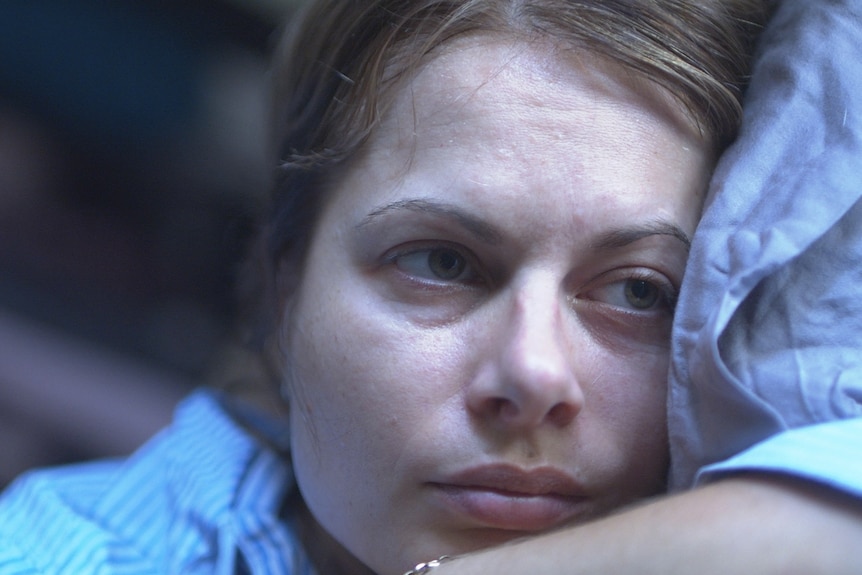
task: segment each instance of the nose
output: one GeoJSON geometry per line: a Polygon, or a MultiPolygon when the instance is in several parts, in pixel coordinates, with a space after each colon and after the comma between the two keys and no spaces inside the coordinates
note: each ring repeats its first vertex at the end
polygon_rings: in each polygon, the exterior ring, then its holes
{"type": "Polygon", "coordinates": [[[569,312],[553,281],[536,281],[515,291],[501,314],[505,316],[491,324],[503,327],[490,335],[487,360],[483,363],[466,392],[467,408],[477,416],[494,420],[512,428],[533,428],[548,424],[562,428],[571,423],[582,409],[584,402],[583,392],[577,379],[571,341],[572,337],[567,326],[569,312]]]}

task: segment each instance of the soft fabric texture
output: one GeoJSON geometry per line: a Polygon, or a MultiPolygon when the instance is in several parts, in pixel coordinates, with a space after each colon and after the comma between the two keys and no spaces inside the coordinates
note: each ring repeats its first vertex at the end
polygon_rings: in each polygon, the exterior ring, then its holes
{"type": "MultiPolygon", "coordinates": [[[[235,422],[243,415],[226,411],[227,402],[212,392],[204,391],[194,394],[179,406],[174,423],[127,460],[91,463],[31,473],[17,481],[0,500],[0,572],[5,575],[83,573],[154,575],[170,573],[221,575],[249,572],[272,575],[313,575],[313,570],[288,519],[279,516],[286,495],[293,489],[292,471],[286,459],[268,445],[278,445],[285,439],[276,422],[252,435],[235,422]],[[266,435],[272,440],[265,443],[256,438],[266,435]]],[[[259,415],[250,424],[264,423],[259,415]]]]}
{"type": "Polygon", "coordinates": [[[675,323],[669,406],[669,420],[672,455],[671,485],[680,490],[717,474],[749,469],[778,471],[804,477],[862,496],[862,329],[862,69],[862,5],[856,0],[784,0],[762,38],[747,99],[741,137],[723,157],[713,180],[704,217],[695,237],[675,323]]]}

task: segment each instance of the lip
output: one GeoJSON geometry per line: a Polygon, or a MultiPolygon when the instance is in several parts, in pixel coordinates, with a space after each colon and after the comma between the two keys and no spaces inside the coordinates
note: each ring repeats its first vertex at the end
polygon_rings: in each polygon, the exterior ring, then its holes
{"type": "Polygon", "coordinates": [[[582,514],[589,499],[583,487],[571,476],[553,467],[542,467],[529,470],[510,465],[488,465],[469,469],[447,477],[443,481],[430,483],[445,507],[455,514],[462,516],[483,527],[523,532],[543,531],[563,524],[582,514]]]}

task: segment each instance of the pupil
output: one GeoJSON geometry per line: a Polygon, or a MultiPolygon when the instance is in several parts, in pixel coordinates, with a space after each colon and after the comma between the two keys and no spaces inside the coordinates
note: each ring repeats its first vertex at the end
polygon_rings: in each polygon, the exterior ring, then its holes
{"type": "Polygon", "coordinates": [[[641,308],[646,308],[655,304],[658,298],[657,289],[650,283],[643,280],[636,280],[628,283],[626,290],[630,303],[636,307],[641,308]]]}
{"type": "Polygon", "coordinates": [[[455,252],[451,250],[433,250],[429,256],[429,264],[434,274],[443,279],[455,279],[464,271],[465,263],[461,257],[455,252]]]}

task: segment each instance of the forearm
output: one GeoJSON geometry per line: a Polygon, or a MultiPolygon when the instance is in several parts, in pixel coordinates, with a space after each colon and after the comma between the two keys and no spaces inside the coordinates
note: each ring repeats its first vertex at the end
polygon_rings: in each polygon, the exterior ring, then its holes
{"type": "Polygon", "coordinates": [[[777,478],[751,476],[727,479],[697,490],[659,500],[592,523],[457,559],[438,568],[434,575],[522,574],[539,575],[613,573],[646,575],[754,573],[855,574],[862,572],[862,504],[818,487],[777,478]]]}

